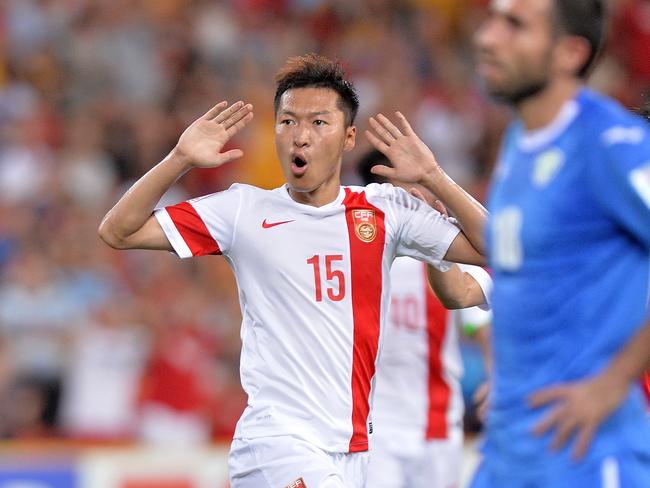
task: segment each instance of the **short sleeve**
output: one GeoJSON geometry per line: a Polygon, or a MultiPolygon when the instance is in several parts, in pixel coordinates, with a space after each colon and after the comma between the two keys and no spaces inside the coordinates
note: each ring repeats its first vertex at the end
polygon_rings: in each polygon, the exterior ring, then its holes
{"type": "Polygon", "coordinates": [[[461,230],[438,212],[427,204],[412,196],[403,189],[390,186],[389,199],[399,222],[399,237],[396,250],[396,256],[408,256],[426,262],[443,271],[449,270],[449,264],[442,262],[451,244],[461,230]]]}
{"type": "Polygon", "coordinates": [[[241,188],[234,184],[229,190],[197,198],[171,206],[155,209],[154,215],[161,226],[176,254],[181,258],[219,254],[228,254],[236,229],[236,223],[241,201],[241,188]]]}
{"type": "Polygon", "coordinates": [[[596,164],[589,168],[593,194],[601,207],[648,249],[650,249],[650,130],[641,121],[630,124],[611,127],[602,133],[600,139],[601,156],[596,164]]]}

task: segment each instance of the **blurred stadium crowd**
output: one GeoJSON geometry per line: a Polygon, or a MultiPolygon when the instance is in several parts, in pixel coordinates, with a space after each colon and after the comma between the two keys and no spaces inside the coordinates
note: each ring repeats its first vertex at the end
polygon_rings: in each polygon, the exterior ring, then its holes
{"type": "MultiPolygon", "coordinates": [[[[184,263],[165,253],[115,252],[100,243],[95,232],[101,218],[127,186],[170,151],[182,129],[217,101],[243,99],[254,103],[256,119],[231,145],[245,150],[244,158],[220,170],[191,172],[166,199],[169,203],[223,189],[235,180],[271,188],[283,183],[273,148],[273,75],[288,56],[314,51],[342,60],[360,92],[361,108],[357,125],[364,130],[369,114],[399,109],[406,113],[448,172],[482,199],[508,113],[486,102],[472,74],[471,35],[485,11],[487,0],[5,0],[0,3],[0,438],[52,438],[200,442],[230,435],[245,401],[239,386],[239,312],[235,286],[224,259],[207,257],[184,263]]],[[[615,2],[611,45],[592,83],[631,106],[641,104],[641,94],[650,89],[650,0],[629,0],[615,2]]],[[[345,163],[344,182],[358,183],[353,164],[368,147],[361,136],[358,147],[345,163]]]]}

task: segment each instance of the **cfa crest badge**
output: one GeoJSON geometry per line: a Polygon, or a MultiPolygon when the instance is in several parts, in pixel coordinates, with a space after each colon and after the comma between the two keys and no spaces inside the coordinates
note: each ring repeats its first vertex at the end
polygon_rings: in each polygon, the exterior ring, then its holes
{"type": "Polygon", "coordinates": [[[303,478],[302,477],[297,479],[285,487],[286,488],[307,488],[303,478]]]}
{"type": "Polygon", "coordinates": [[[368,243],[372,242],[376,238],[377,230],[375,220],[375,212],[371,210],[362,209],[364,210],[353,210],[352,214],[356,236],[362,241],[368,243]]]}

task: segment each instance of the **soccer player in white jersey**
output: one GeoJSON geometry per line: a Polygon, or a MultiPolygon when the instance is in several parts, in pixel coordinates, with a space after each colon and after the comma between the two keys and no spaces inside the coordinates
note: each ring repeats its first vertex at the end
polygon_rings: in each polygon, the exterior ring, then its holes
{"type": "MultiPolygon", "coordinates": [[[[482,331],[490,322],[491,314],[476,307],[448,311],[437,298],[428,284],[426,265],[409,257],[398,257],[391,268],[391,306],[378,365],[373,408],[373,426],[375,430],[369,466],[367,488],[452,488],[459,487],[463,446],[463,423],[464,405],[460,382],[463,372],[459,346],[459,331],[464,327],[472,327],[482,331]]],[[[482,280],[481,268],[471,267],[464,271],[482,280]]]]}
{"type": "MultiPolygon", "coordinates": [[[[371,119],[367,139],[387,153],[396,168],[378,167],[374,171],[409,182],[419,182],[438,195],[459,220],[462,231],[424,203],[393,186],[341,187],[339,178],[343,153],[353,148],[357,131],[353,124],[359,101],[351,84],[346,81],[339,65],[317,55],[291,58],[278,75],[275,100],[277,152],[287,183],[272,191],[235,183],[231,189],[153,211],[157,202],[179,177],[194,167],[215,167],[242,155],[238,149],[221,153],[224,144],[253,118],[251,104],[221,102],[187,128],[170,154],[131,187],[104,219],[98,232],[103,240],[117,249],[143,248],[173,251],[182,258],[220,253],[229,261],[237,280],[243,318],[242,328],[241,379],[249,403],[238,423],[229,458],[231,488],[321,488],[364,487],[371,430],[372,389],[382,327],[388,307],[390,266],[396,255],[412,256],[444,269],[444,261],[484,264],[482,227],[486,217],[486,210],[450,180],[401,115],[397,125],[381,115],[371,119]]],[[[478,304],[484,300],[481,290],[472,290],[478,304]]]]}
{"type": "MultiPolygon", "coordinates": [[[[459,486],[463,445],[463,424],[464,404],[460,383],[462,367],[459,345],[459,331],[472,329],[487,357],[488,326],[491,319],[491,313],[478,307],[464,308],[466,302],[462,294],[454,291],[472,288],[466,283],[477,283],[489,293],[491,279],[485,270],[477,266],[454,265],[448,273],[441,273],[434,268],[408,257],[400,257],[395,260],[391,269],[391,303],[378,366],[373,407],[374,436],[366,488],[450,488],[459,486]],[[436,296],[431,286],[435,287],[440,298],[436,296]]],[[[370,171],[377,164],[392,165],[381,152],[373,150],[361,159],[358,169],[364,183],[382,183],[382,179],[370,171]]],[[[425,198],[420,188],[420,198],[425,198]]],[[[429,204],[434,198],[427,198],[429,204]]]]}

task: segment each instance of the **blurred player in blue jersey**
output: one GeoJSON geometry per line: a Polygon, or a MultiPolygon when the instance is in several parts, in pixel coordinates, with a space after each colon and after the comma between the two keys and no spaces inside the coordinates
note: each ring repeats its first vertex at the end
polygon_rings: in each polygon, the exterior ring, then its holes
{"type": "Polygon", "coordinates": [[[541,488],[650,487],[650,428],[638,378],[650,364],[650,326],[648,304],[650,277],[650,130],[645,122],[609,99],[582,86],[596,58],[606,32],[606,8],[601,0],[494,0],[489,17],[476,35],[480,74],[489,94],[515,108],[517,117],[505,136],[489,199],[490,220],[487,236],[494,281],[492,303],[494,314],[494,377],[483,462],[471,487],[541,488]]]}
{"type": "MultiPolygon", "coordinates": [[[[650,413],[650,369],[647,369],[642,379],[642,385],[647,401],[648,412],[650,413]]],[[[650,123],[650,102],[643,107],[638,108],[635,112],[639,115],[643,117],[646,121],[650,123]]]]}

